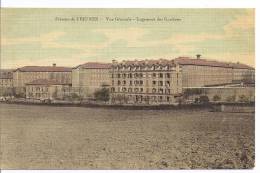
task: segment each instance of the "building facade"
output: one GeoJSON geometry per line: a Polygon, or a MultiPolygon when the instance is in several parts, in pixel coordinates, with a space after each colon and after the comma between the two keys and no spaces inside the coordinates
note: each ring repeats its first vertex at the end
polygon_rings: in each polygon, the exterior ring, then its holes
{"type": "Polygon", "coordinates": [[[244,64],[236,63],[229,63],[203,59],[202,60],[199,55],[197,58],[181,57],[171,60],[166,60],[160,59],[160,60],[128,61],[123,61],[119,63],[114,60],[111,69],[111,103],[131,103],[138,104],[142,103],[149,104],[172,104],[179,101],[180,96],[186,88],[194,88],[226,85],[230,84],[247,82],[248,83],[254,83],[254,79],[255,69],[244,64]]]}
{"type": "Polygon", "coordinates": [[[72,88],[74,92],[78,94],[84,98],[89,98],[93,97],[94,92],[99,89],[103,87],[108,87],[112,84],[111,83],[109,72],[110,71],[111,63],[103,63],[90,62],[83,64],[73,68],[72,73],[72,88]]]}
{"type": "Polygon", "coordinates": [[[255,72],[254,68],[251,67],[244,64],[236,63],[232,63],[222,62],[210,60],[202,59],[199,57],[195,58],[183,57],[179,57],[174,60],[176,64],[178,64],[182,70],[182,87],[185,88],[201,87],[218,85],[222,85],[236,83],[246,82],[250,82],[254,83],[254,78],[255,72]]]}
{"type": "Polygon", "coordinates": [[[67,67],[57,67],[54,63],[53,66],[27,66],[16,69],[13,74],[13,86],[15,89],[17,93],[25,92],[25,88],[26,84],[38,79],[44,79],[53,80],[62,83],[71,83],[71,73],[72,69],[67,67]]]}
{"type": "Polygon", "coordinates": [[[11,69],[1,69],[0,72],[0,87],[8,88],[13,87],[13,70],[11,69]]]}
{"type": "Polygon", "coordinates": [[[57,80],[42,79],[38,79],[31,82],[26,83],[26,98],[29,99],[33,99],[44,100],[48,99],[52,100],[57,99],[65,99],[63,98],[70,94],[71,84],[71,83],[56,81],[57,80]]]}
{"type": "Polygon", "coordinates": [[[11,95],[9,96],[13,95],[13,70],[11,69],[1,69],[0,72],[0,96],[6,96],[11,95]]]}
{"type": "Polygon", "coordinates": [[[113,62],[110,74],[111,74],[111,102],[114,103],[144,104],[171,104],[175,102],[178,97],[182,92],[182,82],[181,69],[172,62],[174,61],[164,60],[160,60],[156,61],[150,60],[143,61],[124,61],[120,63],[113,61],[113,62]]]}

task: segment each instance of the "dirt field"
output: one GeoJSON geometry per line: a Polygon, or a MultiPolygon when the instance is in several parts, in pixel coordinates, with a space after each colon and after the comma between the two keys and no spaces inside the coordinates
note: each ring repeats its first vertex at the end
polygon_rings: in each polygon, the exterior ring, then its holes
{"type": "Polygon", "coordinates": [[[205,169],[216,168],[250,168],[254,167],[255,154],[254,153],[254,114],[250,113],[223,113],[209,112],[205,110],[198,111],[178,110],[149,111],[145,110],[115,110],[98,108],[94,109],[88,108],[33,106],[0,104],[1,128],[1,168],[8,169],[127,169],[181,169],[201,168],[205,169]]]}

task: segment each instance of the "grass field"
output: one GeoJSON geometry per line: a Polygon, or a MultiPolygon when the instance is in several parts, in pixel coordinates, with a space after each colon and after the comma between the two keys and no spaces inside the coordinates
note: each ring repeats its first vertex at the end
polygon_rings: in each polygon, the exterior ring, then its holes
{"type": "Polygon", "coordinates": [[[255,159],[254,130],[254,113],[232,113],[210,112],[203,110],[198,111],[184,110],[163,110],[159,111],[145,110],[119,110],[96,108],[70,107],[58,107],[19,105],[0,104],[1,136],[0,146],[1,154],[0,162],[2,169],[180,169],[203,168],[201,169],[220,168],[253,168],[255,159]]]}

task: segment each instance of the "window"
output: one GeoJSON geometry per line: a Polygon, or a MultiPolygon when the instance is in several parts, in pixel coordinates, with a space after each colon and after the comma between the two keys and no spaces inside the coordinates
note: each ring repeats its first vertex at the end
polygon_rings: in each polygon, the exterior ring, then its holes
{"type": "Polygon", "coordinates": [[[117,77],[120,78],[122,76],[119,74],[117,74],[117,77]]]}
{"type": "Polygon", "coordinates": [[[132,85],[132,81],[130,81],[130,85],[132,85]]]}
{"type": "Polygon", "coordinates": [[[143,88],[140,88],[140,92],[143,92],[143,88]]]}
{"type": "Polygon", "coordinates": [[[163,73],[159,73],[159,77],[162,78],[163,78],[163,73]]]}
{"type": "Polygon", "coordinates": [[[124,72],[123,77],[124,78],[126,78],[126,74],[124,72]]]}
{"type": "Polygon", "coordinates": [[[166,86],[170,86],[170,81],[166,81],[165,84],[166,82],[166,86]]]}
{"type": "Polygon", "coordinates": [[[132,88],[128,88],[128,92],[132,92],[132,88]]]}
{"type": "Polygon", "coordinates": [[[152,93],[156,93],[156,88],[153,88],[152,91],[152,93]]]}
{"type": "Polygon", "coordinates": [[[132,78],[132,73],[130,73],[129,76],[129,78],[132,78]]]}
{"type": "Polygon", "coordinates": [[[124,85],[126,85],[126,81],[124,79],[123,84],[124,85]]]}
{"type": "Polygon", "coordinates": [[[152,76],[155,77],[156,77],[156,73],[153,73],[152,76]]]}
{"type": "Polygon", "coordinates": [[[163,93],[163,89],[161,87],[159,90],[159,93],[163,93]]]}
{"type": "Polygon", "coordinates": [[[170,73],[166,73],[166,78],[170,78],[170,73]]]}
{"type": "Polygon", "coordinates": [[[126,88],[125,87],[121,89],[123,90],[121,91],[126,92],[126,88]]]}
{"type": "Polygon", "coordinates": [[[165,89],[165,93],[168,94],[170,94],[170,89],[165,89]]]}
{"type": "Polygon", "coordinates": [[[163,86],[163,81],[159,81],[159,86],[163,86]]]}
{"type": "Polygon", "coordinates": [[[121,81],[119,79],[118,81],[118,85],[121,85],[121,81]]]}
{"type": "Polygon", "coordinates": [[[140,90],[137,88],[135,88],[134,91],[137,92],[140,90]]]}
{"type": "Polygon", "coordinates": [[[155,85],[156,85],[156,81],[152,81],[152,84],[155,85]]]}
{"type": "Polygon", "coordinates": [[[143,85],[143,81],[141,79],[140,81],[140,85],[143,85]]]}

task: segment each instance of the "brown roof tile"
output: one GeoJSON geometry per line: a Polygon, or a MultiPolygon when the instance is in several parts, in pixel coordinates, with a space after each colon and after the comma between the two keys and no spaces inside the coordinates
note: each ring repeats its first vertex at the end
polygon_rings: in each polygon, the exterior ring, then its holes
{"type": "Polygon", "coordinates": [[[16,69],[17,72],[18,70],[22,72],[71,72],[72,70],[72,68],[66,67],[49,66],[26,66],[16,69]]]}
{"type": "Polygon", "coordinates": [[[157,60],[137,60],[123,61],[120,63],[118,64],[121,65],[126,65],[128,66],[131,65],[129,66],[133,65],[137,65],[139,66],[146,65],[150,66],[159,64],[164,65],[173,65],[173,61],[165,59],[161,59],[157,60]]]}
{"type": "Polygon", "coordinates": [[[78,68],[78,67],[86,69],[107,69],[111,67],[111,63],[104,63],[92,62],[89,62],[82,64],[74,68],[78,68]]]}
{"type": "Polygon", "coordinates": [[[187,57],[180,57],[173,60],[175,61],[175,62],[182,65],[197,65],[204,66],[221,67],[229,68],[246,69],[254,69],[254,68],[244,64],[236,63],[232,63],[216,61],[212,60],[200,59],[195,59],[187,57]]]}
{"type": "Polygon", "coordinates": [[[239,63],[233,63],[223,62],[212,60],[202,59],[198,59],[187,57],[178,57],[178,58],[170,60],[165,59],[151,60],[137,60],[123,61],[117,64],[118,65],[124,65],[129,66],[136,65],[140,66],[144,65],[148,65],[150,66],[159,64],[164,65],[174,65],[177,63],[181,65],[194,65],[203,66],[222,67],[228,68],[247,69],[254,69],[254,68],[244,64],[239,63]]]}

